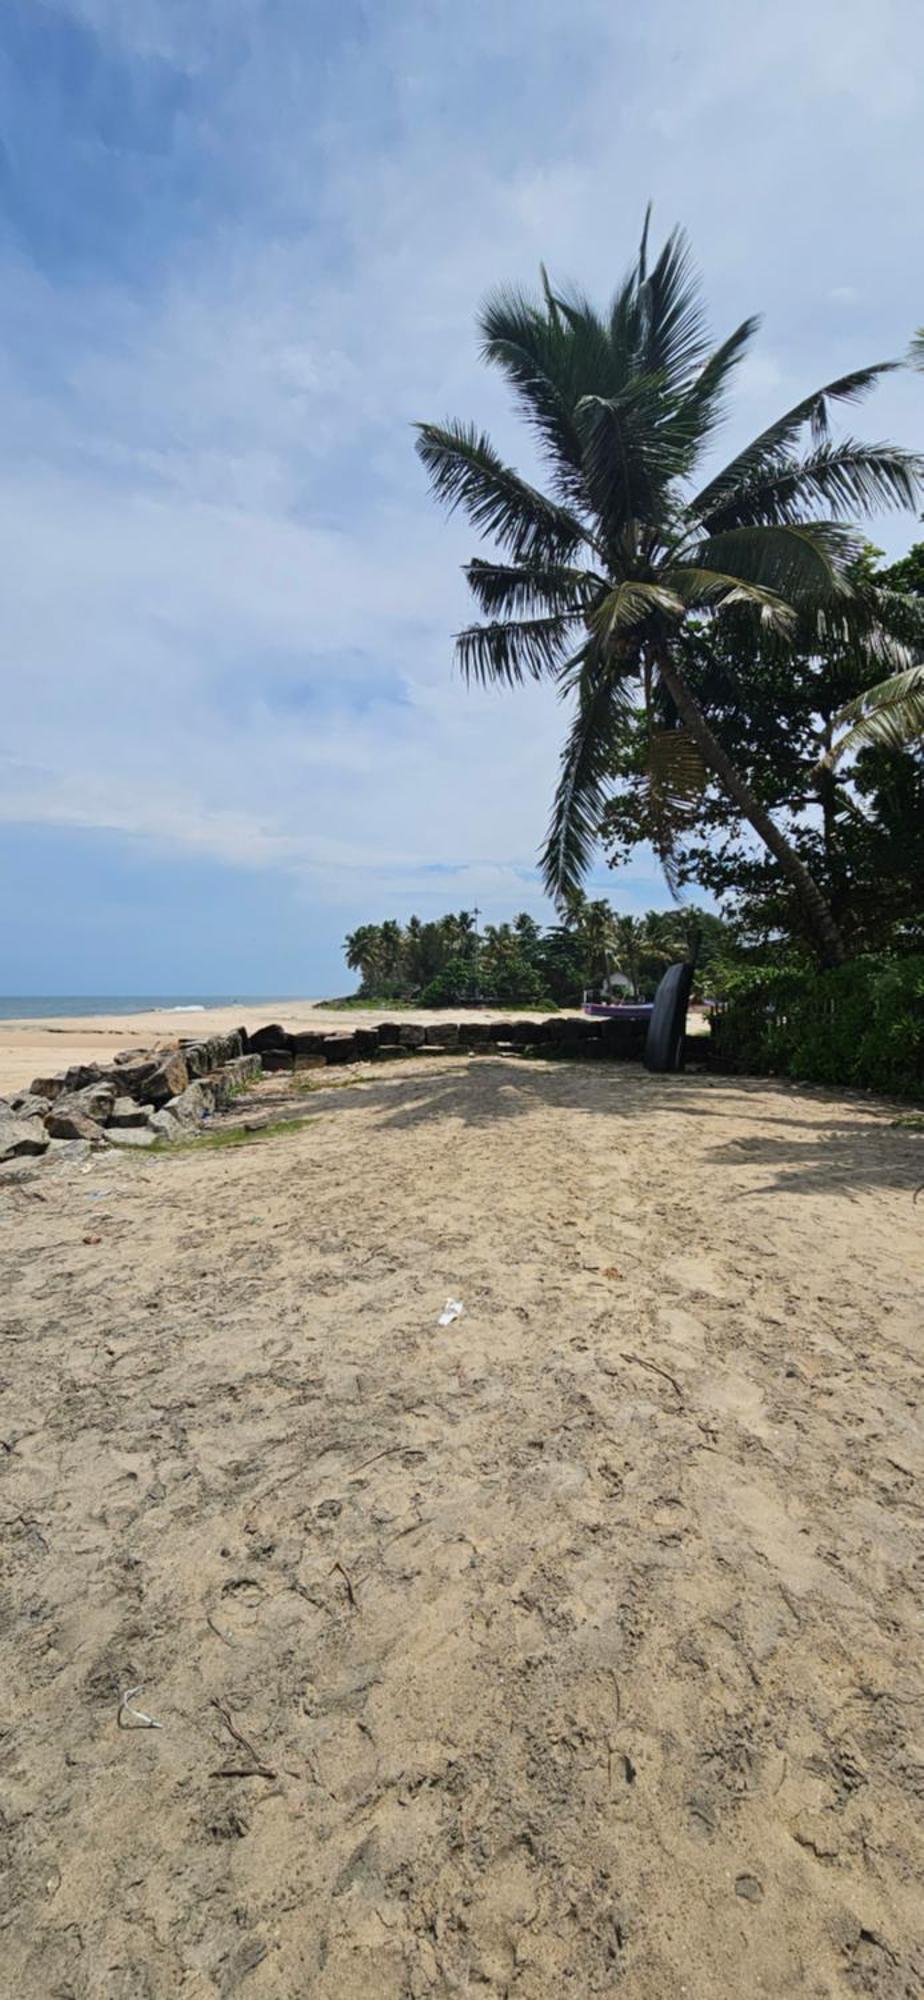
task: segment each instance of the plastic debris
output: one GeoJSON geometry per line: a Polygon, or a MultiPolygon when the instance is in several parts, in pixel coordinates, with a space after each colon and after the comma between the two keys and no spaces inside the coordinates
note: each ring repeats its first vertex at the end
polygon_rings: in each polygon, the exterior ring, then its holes
{"type": "Polygon", "coordinates": [[[124,1692],[120,1699],[117,1721],[120,1728],[135,1726],[145,1728],[160,1729],[164,1726],[153,1719],[145,1712],[129,1706],[132,1698],[141,1692],[143,1684],[139,1684],[124,1692]],[[128,1725],[123,1721],[124,1716],[132,1719],[128,1725]]]}
{"type": "Polygon", "coordinates": [[[448,1326],[463,1314],[464,1306],[461,1300],[449,1298],[442,1313],[439,1317],[438,1325],[442,1327],[448,1326]]]}

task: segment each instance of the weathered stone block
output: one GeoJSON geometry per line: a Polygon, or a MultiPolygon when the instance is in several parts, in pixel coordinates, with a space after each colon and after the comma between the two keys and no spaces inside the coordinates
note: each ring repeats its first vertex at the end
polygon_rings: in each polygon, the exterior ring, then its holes
{"type": "Polygon", "coordinates": [[[40,1117],[15,1118],[3,1116],[0,1120],[0,1163],[16,1158],[44,1153],[49,1143],[49,1135],[40,1117]]]}
{"type": "Polygon", "coordinates": [[[342,1064],[357,1060],[359,1052],[356,1033],[345,1033],[326,1036],[323,1043],[323,1053],[327,1064],[342,1064]]]}
{"type": "Polygon", "coordinates": [[[423,1045],[425,1039],[426,1031],[422,1024],[412,1023],[401,1023],[398,1030],[398,1040],[401,1047],[407,1049],[415,1049],[423,1045]]]}
{"type": "Polygon", "coordinates": [[[142,1101],[161,1107],[185,1090],[189,1082],[189,1076],[185,1060],[180,1051],[168,1053],[156,1066],[152,1073],[143,1080],[135,1093],[142,1101]]]}
{"type": "Polygon", "coordinates": [[[91,1119],[98,1124],[105,1124],[112,1111],[116,1094],[114,1086],[106,1080],[97,1080],[80,1089],[63,1094],[54,1101],[54,1109],[60,1112],[73,1112],[91,1119]]]}
{"type": "Polygon", "coordinates": [[[52,1076],[34,1078],[30,1086],[30,1093],[52,1101],[64,1092],[65,1087],[64,1074],[60,1073],[52,1076]]]}
{"type": "Polygon", "coordinates": [[[201,1122],[203,1117],[214,1108],[214,1093],[207,1083],[195,1081],[188,1084],[184,1090],[170,1100],[164,1109],[183,1126],[194,1126],[201,1122]]]}
{"type": "Polygon", "coordinates": [[[69,1140],[87,1140],[91,1142],[101,1142],[104,1136],[102,1126],[84,1112],[54,1106],[44,1120],[44,1128],[49,1138],[69,1140]]]}
{"type": "Polygon", "coordinates": [[[291,1052],[292,1036],[279,1024],[269,1024],[248,1035],[249,1052],[263,1053],[269,1050],[279,1050],[291,1052]]]}
{"type": "Polygon", "coordinates": [[[308,1055],[318,1055],[322,1054],[325,1035],[321,1030],[301,1030],[290,1033],[288,1041],[297,1063],[300,1057],[308,1055]]]}
{"type": "Polygon", "coordinates": [[[377,1031],[379,1047],[396,1046],[400,1043],[402,1028],[409,1024],[390,1022],[379,1023],[377,1031]]]}
{"type": "MultiPolygon", "coordinates": [[[[9,1109],[13,1111],[21,1118],[38,1117],[42,1119],[51,1107],[52,1098],[32,1092],[19,1092],[14,1095],[9,1103],[9,1109]]],[[[4,1108],[0,1105],[0,1117],[4,1108]]]]}
{"type": "MultiPolygon", "coordinates": [[[[105,1129],[104,1138],[107,1144],[126,1148],[146,1148],[154,1145],[158,1135],[156,1131],[146,1126],[114,1127],[110,1125],[105,1129]]],[[[154,1112],[154,1117],[162,1115],[154,1112]]]]}
{"type": "Polygon", "coordinates": [[[423,1045],[427,1047],[456,1048],[459,1044],[459,1028],[457,1023],[441,1023],[428,1026],[425,1030],[425,1040],[423,1045]]]}
{"type": "Polygon", "coordinates": [[[115,1099],[107,1124],[107,1130],[114,1128],[121,1130],[130,1128],[143,1129],[148,1125],[151,1113],[148,1107],[138,1104],[130,1097],[122,1096],[115,1099]]]}
{"type": "Polygon", "coordinates": [[[294,1067],[294,1058],[291,1052],[285,1049],[275,1048],[264,1048],[260,1053],[262,1071],[269,1073],[276,1072],[291,1072],[294,1067]]]}

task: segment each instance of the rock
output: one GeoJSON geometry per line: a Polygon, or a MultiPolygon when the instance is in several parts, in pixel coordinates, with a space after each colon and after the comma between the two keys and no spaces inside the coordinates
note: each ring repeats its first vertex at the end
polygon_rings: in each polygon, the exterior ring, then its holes
{"type": "Polygon", "coordinates": [[[443,1023],[425,1028],[424,1047],[455,1048],[459,1046],[459,1029],[458,1024],[443,1023]]]}
{"type": "Polygon", "coordinates": [[[11,1118],[4,1116],[0,1121],[0,1163],[20,1157],[45,1153],[48,1146],[49,1136],[40,1117],[11,1118]]]}
{"type": "Polygon", "coordinates": [[[326,1067],[325,1057],[322,1053],[296,1055],[293,1059],[295,1072],[302,1072],[326,1067]]]}
{"type": "Polygon", "coordinates": [[[222,1067],[239,1059],[243,1053],[243,1043],[240,1031],[232,1031],[212,1038],[210,1045],[213,1053],[212,1068],[222,1067]]]}
{"type": "Polygon", "coordinates": [[[280,1024],[270,1024],[247,1036],[249,1052],[263,1053],[269,1050],[279,1050],[291,1052],[292,1038],[280,1024]]]}
{"type": "Polygon", "coordinates": [[[64,1074],[63,1091],[71,1095],[103,1079],[104,1073],[101,1066],[97,1063],[72,1065],[64,1074]]]}
{"type": "MultiPolygon", "coordinates": [[[[132,1126],[116,1127],[110,1124],[105,1130],[104,1137],[107,1144],[122,1148],[144,1148],[153,1146],[158,1135],[149,1127],[132,1126]]],[[[162,1114],[153,1113],[152,1118],[162,1114]]]]}
{"type": "Polygon", "coordinates": [[[291,1072],[294,1067],[294,1057],[288,1050],[277,1048],[264,1048],[260,1053],[261,1064],[262,1070],[266,1072],[287,1071],[291,1072]]]}
{"type": "Polygon", "coordinates": [[[412,1049],[420,1047],[425,1043],[426,1031],[422,1025],[414,1023],[401,1023],[398,1030],[398,1037],[399,1045],[405,1049],[412,1049]]]}
{"type": "Polygon", "coordinates": [[[379,1062],[402,1059],[407,1060],[412,1052],[407,1049],[396,1044],[380,1045],[374,1055],[374,1061],[379,1062]]]}
{"type": "Polygon", "coordinates": [[[259,1054],[248,1053],[237,1057],[225,1064],[221,1074],[230,1081],[232,1088],[239,1089],[249,1082],[257,1079],[262,1074],[262,1060],[259,1054]]]}
{"type": "Polygon", "coordinates": [[[360,1053],[357,1034],[348,1032],[326,1036],[322,1046],[326,1064],[342,1064],[357,1060],[360,1053]]]}
{"type": "Polygon", "coordinates": [[[489,1023],[479,1022],[461,1024],[459,1028],[459,1046],[469,1049],[482,1049],[488,1046],[490,1038],[489,1023]]]}
{"type": "Polygon", "coordinates": [[[113,1080],[115,1088],[120,1095],[126,1094],[135,1099],[140,1099],[143,1088],[160,1067],[160,1058],[143,1054],[139,1056],[132,1056],[132,1060],[113,1068],[113,1080]]]}
{"type": "Polygon", "coordinates": [[[58,1113],[72,1113],[89,1118],[98,1124],[104,1124],[111,1114],[115,1100],[115,1090],[112,1084],[104,1080],[97,1080],[79,1090],[65,1093],[56,1099],[52,1108],[58,1113]]]}
{"type": "Polygon", "coordinates": [[[397,1046],[400,1042],[402,1029],[410,1024],[390,1022],[379,1023],[377,1032],[380,1047],[397,1046]]]}
{"type": "Polygon", "coordinates": [[[53,1100],[64,1091],[65,1085],[63,1073],[52,1076],[35,1078],[30,1085],[30,1094],[53,1100]]]}
{"type": "Polygon", "coordinates": [[[155,1138],[166,1141],[175,1141],[183,1135],[183,1127],[168,1108],[162,1108],[153,1112],[150,1119],[148,1128],[155,1138]]]}
{"type": "MultiPolygon", "coordinates": [[[[51,1106],[51,1098],[31,1092],[22,1092],[16,1094],[10,1101],[10,1109],[20,1117],[25,1118],[33,1116],[43,1118],[51,1106]]],[[[2,1115],[2,1107],[0,1107],[0,1115],[2,1115]]]]}
{"type": "MultiPolygon", "coordinates": [[[[296,1031],[287,1038],[297,1064],[300,1057],[308,1055],[317,1055],[322,1052],[325,1035],[320,1031],[296,1031]]],[[[254,1041],[251,1040],[251,1049],[254,1041]]]]}
{"type": "Polygon", "coordinates": [[[185,1091],[189,1082],[189,1076],[185,1060],[179,1051],[169,1053],[158,1062],[152,1073],[142,1081],[137,1091],[133,1092],[141,1101],[161,1107],[185,1091]]]}
{"type": "Polygon", "coordinates": [[[165,1112],[186,1127],[197,1125],[207,1113],[213,1110],[215,1102],[214,1092],[206,1083],[194,1081],[175,1097],[171,1098],[165,1108],[165,1112]]]}
{"type": "Polygon", "coordinates": [[[62,1109],[55,1105],[45,1118],[44,1129],[49,1137],[54,1139],[99,1141],[103,1140],[103,1130],[100,1124],[79,1109],[62,1109]]]}
{"type": "Polygon", "coordinates": [[[118,1129],[144,1128],[148,1125],[151,1113],[148,1107],[138,1104],[130,1097],[123,1096],[116,1098],[107,1123],[107,1130],[118,1129]]]}

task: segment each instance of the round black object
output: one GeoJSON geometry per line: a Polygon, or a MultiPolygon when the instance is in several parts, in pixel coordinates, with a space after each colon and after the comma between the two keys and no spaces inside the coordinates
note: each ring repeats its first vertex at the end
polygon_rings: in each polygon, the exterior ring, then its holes
{"type": "Polygon", "coordinates": [[[687,961],[671,966],[663,976],[657,989],[647,1033],[643,1060],[647,1070],[655,1072],[677,1071],[681,1066],[688,1004],[693,980],[693,965],[687,961]]]}

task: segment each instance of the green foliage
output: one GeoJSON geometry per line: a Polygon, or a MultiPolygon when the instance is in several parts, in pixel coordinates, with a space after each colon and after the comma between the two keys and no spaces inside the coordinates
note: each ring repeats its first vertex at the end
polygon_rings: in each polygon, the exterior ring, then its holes
{"type": "Polygon", "coordinates": [[[488,1004],[536,1008],[580,1005],[585,989],[600,986],[611,973],[623,974],[633,996],[650,998],[668,965],[689,954],[695,937],[699,941],[698,984],[708,990],[714,964],[733,950],[730,928],[713,914],[688,907],[636,917],[616,914],[605,899],[589,900],[579,892],[569,900],[562,924],[545,928],[524,911],[510,923],[487,925],[479,936],[473,914],[464,911],[424,925],[412,917],[405,928],[395,922],[361,926],[345,940],[346,961],[362,975],[358,1004],[385,1001],[394,1006],[416,1003],[428,1007],[488,1004]]]}
{"type": "Polygon", "coordinates": [[[829,436],[831,406],[858,401],[893,363],[854,370],[803,398],[697,490],[697,475],[714,440],[731,380],[757,329],[752,318],[714,347],[685,238],[676,230],[656,256],[649,256],[647,219],[638,255],[609,305],[600,312],[579,292],[553,289],[543,271],[540,296],[504,289],[480,313],[484,358],[503,373],[540,449],[547,473],[544,491],[521,477],[471,423],[420,424],[417,447],[435,495],[451,511],[459,508],[497,554],[468,564],[466,574],[482,619],[457,635],[457,659],[466,678],[509,686],[533,679],[552,679],[572,710],[542,863],[546,886],[560,904],[577,890],[589,866],[614,772],[627,752],[647,761],[649,837],[669,867],[675,828],[697,821],[705,767],[717,772],[757,831],[782,856],[822,954],[837,957],[841,941],[798,853],[788,851],[689,697],[683,679],[685,633],[726,628],[787,639],[811,621],[839,620],[884,674],[903,670],[877,606],[856,593],[851,574],[861,548],[850,522],[876,507],[913,506],[922,466],[913,453],[829,436]],[[663,713],[668,691],[677,707],[663,713]]]}
{"type": "MultiPolygon", "coordinates": [[[[921,747],[843,746],[837,759],[839,715],[879,679],[882,667],[871,653],[869,631],[858,645],[853,622],[871,595],[895,628],[892,650],[924,645],[924,548],[923,543],[888,570],[876,566],[875,551],[867,551],[851,572],[855,611],[846,622],[839,616],[801,626],[786,646],[743,625],[689,631],[679,643],[685,676],[711,728],[725,745],[752,793],[770,813],[821,888],[850,953],[924,948],[924,758],[921,747]]],[[[695,884],[711,891],[751,945],[779,947],[779,939],[811,943],[802,908],[786,873],[768,851],[757,847],[740,806],[710,777],[685,816],[675,816],[671,871],[678,887],[695,884]]],[[[621,866],[640,843],[657,839],[659,821],[652,811],[647,732],[641,719],[612,764],[613,795],[604,815],[603,833],[612,866],[621,866]]],[[[669,729],[676,719],[670,703],[656,698],[661,725],[669,729]]]]}
{"type": "Polygon", "coordinates": [[[855,1086],[924,1099],[924,953],[900,958],[864,956],[838,968],[821,972],[793,967],[743,969],[726,977],[724,1001],[712,1024],[718,1065],[738,1071],[779,1074],[817,1083],[855,1086]]]}

